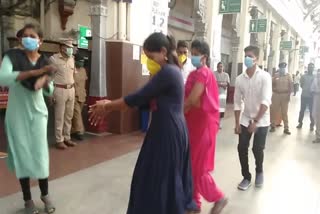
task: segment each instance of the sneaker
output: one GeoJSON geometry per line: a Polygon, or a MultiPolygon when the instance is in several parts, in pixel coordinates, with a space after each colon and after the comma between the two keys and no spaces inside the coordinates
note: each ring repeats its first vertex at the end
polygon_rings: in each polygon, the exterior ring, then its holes
{"type": "Polygon", "coordinates": [[[251,185],[251,181],[246,179],[243,179],[239,185],[238,184],[238,189],[244,191],[248,190],[248,189],[251,185]]]}
{"type": "Polygon", "coordinates": [[[302,123],[298,123],[300,124],[295,128],[300,129],[302,128],[302,123]]]}
{"type": "Polygon", "coordinates": [[[285,129],[284,132],[284,134],[289,135],[291,135],[291,131],[290,133],[289,129],[285,129]]]}
{"type": "Polygon", "coordinates": [[[257,173],[255,182],[255,186],[258,187],[258,188],[263,186],[264,181],[264,177],[263,173],[257,173]]]}
{"type": "Polygon", "coordinates": [[[272,133],[276,131],[275,127],[271,127],[270,130],[271,134],[272,133]]]}

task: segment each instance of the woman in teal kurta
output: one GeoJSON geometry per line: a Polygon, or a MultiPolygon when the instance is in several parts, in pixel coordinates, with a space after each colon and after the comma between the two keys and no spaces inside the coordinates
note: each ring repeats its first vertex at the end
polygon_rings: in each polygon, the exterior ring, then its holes
{"type": "Polygon", "coordinates": [[[24,50],[17,49],[8,51],[5,55],[2,62],[0,72],[0,86],[9,86],[9,96],[5,120],[5,125],[8,142],[8,155],[7,164],[10,170],[12,170],[20,181],[25,202],[25,212],[28,214],[34,214],[39,213],[32,200],[30,189],[30,179],[39,179],[39,184],[42,194],[41,198],[45,205],[45,210],[49,213],[53,213],[55,209],[49,199],[48,194],[49,158],[47,135],[48,112],[43,95],[51,95],[53,91],[53,84],[49,80],[47,73],[53,71],[53,67],[49,65],[45,65],[45,58],[37,52],[42,40],[42,33],[34,25],[26,25],[23,29],[23,37],[22,42],[24,50]]]}

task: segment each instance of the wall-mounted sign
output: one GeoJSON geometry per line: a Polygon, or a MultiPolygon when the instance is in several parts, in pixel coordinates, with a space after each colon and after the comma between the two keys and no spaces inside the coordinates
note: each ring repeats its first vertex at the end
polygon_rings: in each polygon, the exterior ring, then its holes
{"type": "Polygon", "coordinates": [[[280,50],[292,50],[293,46],[293,42],[291,41],[281,41],[280,44],[280,50]]]}
{"type": "Polygon", "coordinates": [[[152,3],[152,7],[151,28],[151,32],[161,32],[165,34],[167,34],[168,28],[168,18],[169,12],[168,3],[167,1],[159,0],[153,0],[152,3]]]}
{"type": "Polygon", "coordinates": [[[219,13],[221,14],[225,14],[240,13],[241,11],[241,0],[220,0],[219,13]]]}
{"type": "Polygon", "coordinates": [[[90,37],[92,36],[91,33],[91,29],[85,26],[83,26],[79,25],[79,29],[78,42],[78,48],[88,49],[89,43],[89,42],[86,38],[86,37],[90,37]]]}
{"type": "Polygon", "coordinates": [[[251,33],[255,33],[266,32],[267,30],[267,19],[252,19],[254,20],[250,20],[249,32],[251,33]]]}

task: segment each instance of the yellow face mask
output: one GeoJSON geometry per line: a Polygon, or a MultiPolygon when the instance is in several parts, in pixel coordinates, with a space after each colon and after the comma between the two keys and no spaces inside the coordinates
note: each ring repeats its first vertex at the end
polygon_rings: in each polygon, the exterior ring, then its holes
{"type": "Polygon", "coordinates": [[[187,56],[184,54],[180,55],[179,56],[179,60],[182,65],[187,59],[187,56]]]}
{"type": "Polygon", "coordinates": [[[147,68],[149,71],[151,76],[153,76],[157,74],[161,69],[161,67],[158,63],[153,60],[148,58],[147,61],[147,68]]]}

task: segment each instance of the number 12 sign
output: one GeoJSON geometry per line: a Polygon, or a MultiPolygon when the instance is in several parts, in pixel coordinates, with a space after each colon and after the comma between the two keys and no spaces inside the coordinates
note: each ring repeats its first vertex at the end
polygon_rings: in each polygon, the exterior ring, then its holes
{"type": "Polygon", "coordinates": [[[165,34],[167,34],[168,26],[168,14],[169,10],[167,1],[159,0],[153,0],[152,3],[152,13],[151,28],[151,32],[161,32],[165,34]]]}

